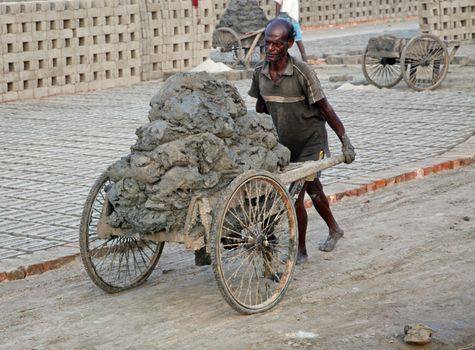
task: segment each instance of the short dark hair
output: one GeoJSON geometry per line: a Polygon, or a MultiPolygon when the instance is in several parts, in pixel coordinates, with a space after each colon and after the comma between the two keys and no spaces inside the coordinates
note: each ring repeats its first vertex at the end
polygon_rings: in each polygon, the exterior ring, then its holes
{"type": "Polygon", "coordinates": [[[288,21],[282,18],[275,18],[271,20],[266,24],[265,29],[266,31],[268,26],[274,23],[278,23],[278,24],[283,26],[286,30],[288,34],[288,39],[294,41],[295,41],[296,32],[292,24],[288,21]]]}

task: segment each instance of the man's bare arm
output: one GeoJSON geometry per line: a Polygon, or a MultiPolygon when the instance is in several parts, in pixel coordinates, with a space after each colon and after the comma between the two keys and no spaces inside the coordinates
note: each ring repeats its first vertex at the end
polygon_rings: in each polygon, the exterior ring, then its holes
{"type": "Polygon", "coordinates": [[[345,129],[343,124],[326,98],[323,98],[316,103],[324,115],[324,117],[328,124],[336,134],[339,138],[342,142],[342,138],[345,134],[345,129]]]}
{"type": "Polygon", "coordinates": [[[280,12],[281,8],[281,4],[280,4],[276,2],[275,3],[275,8],[276,14],[274,15],[278,16],[280,12]]]}
{"type": "Polygon", "coordinates": [[[342,144],[342,152],[345,157],[345,162],[349,164],[354,161],[356,155],[354,149],[353,145],[351,143],[349,138],[346,134],[344,126],[340,119],[336,114],[333,108],[325,97],[316,103],[323,113],[325,119],[332,129],[336,134],[339,138],[342,144]]]}

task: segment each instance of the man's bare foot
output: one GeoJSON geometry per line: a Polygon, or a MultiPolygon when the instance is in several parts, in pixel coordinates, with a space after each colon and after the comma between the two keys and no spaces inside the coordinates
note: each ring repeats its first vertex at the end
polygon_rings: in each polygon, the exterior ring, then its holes
{"type": "Polygon", "coordinates": [[[296,262],[297,266],[298,265],[305,263],[308,261],[308,255],[306,254],[298,254],[296,262]]]}
{"type": "Polygon", "coordinates": [[[319,250],[326,252],[331,252],[335,247],[338,240],[344,236],[344,232],[342,229],[338,227],[334,232],[330,232],[330,233],[326,240],[319,245],[319,250]]]}
{"type": "Polygon", "coordinates": [[[308,258],[306,247],[300,247],[299,246],[298,251],[296,262],[297,265],[302,264],[306,262],[307,262],[308,258]]]}

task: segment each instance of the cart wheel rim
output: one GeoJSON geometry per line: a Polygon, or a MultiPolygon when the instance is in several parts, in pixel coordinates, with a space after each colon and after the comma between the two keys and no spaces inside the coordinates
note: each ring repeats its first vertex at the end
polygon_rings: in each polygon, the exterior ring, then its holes
{"type": "Polygon", "coordinates": [[[430,90],[437,88],[445,78],[448,70],[449,60],[449,56],[447,48],[444,42],[436,36],[431,34],[423,34],[411,39],[403,49],[401,58],[402,64],[403,77],[407,84],[413,89],[417,91],[430,90]]]}
{"type": "Polygon", "coordinates": [[[265,311],[276,305],[281,299],[290,282],[295,265],[297,236],[296,231],[294,209],[286,191],[280,183],[273,177],[261,174],[238,178],[237,185],[230,186],[232,191],[228,194],[216,219],[214,233],[215,237],[213,265],[220,289],[226,300],[233,308],[242,313],[253,313],[265,311]]]}
{"type": "Polygon", "coordinates": [[[107,199],[107,192],[110,188],[112,183],[107,175],[103,174],[95,183],[86,201],[83,212],[80,229],[80,250],[85,269],[95,284],[107,292],[116,292],[134,287],[143,283],[153,271],[161,255],[164,243],[141,239],[139,235],[131,236],[112,236],[102,237],[97,230],[100,218],[110,212],[112,208],[107,199]]]}
{"type": "Polygon", "coordinates": [[[243,50],[241,40],[237,33],[233,29],[226,27],[215,28],[215,30],[213,33],[212,44],[213,48],[218,49],[219,52],[212,55],[212,59],[216,62],[220,62],[224,63],[234,69],[238,64],[242,64],[243,58],[243,50]]]}
{"type": "MultiPolygon", "coordinates": [[[[390,88],[398,84],[402,79],[402,73],[400,57],[377,57],[368,53],[368,47],[366,47],[363,57],[362,66],[364,76],[369,83],[379,88],[390,88]]],[[[396,39],[396,37],[391,35],[384,35],[384,36],[392,39],[396,39]]]]}

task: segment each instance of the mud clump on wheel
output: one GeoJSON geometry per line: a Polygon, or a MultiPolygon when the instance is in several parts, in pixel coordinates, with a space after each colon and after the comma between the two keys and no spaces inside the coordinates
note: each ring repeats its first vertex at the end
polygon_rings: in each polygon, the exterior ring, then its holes
{"type": "Polygon", "coordinates": [[[231,28],[239,34],[243,34],[260,30],[267,24],[268,20],[263,10],[255,0],[231,0],[228,5],[225,11],[221,16],[216,28],[225,27],[231,28]]]}
{"type": "Polygon", "coordinates": [[[150,101],[149,123],[137,129],[137,141],[131,148],[131,153],[109,167],[108,173],[113,183],[107,191],[107,196],[114,209],[108,217],[108,223],[114,227],[130,228],[139,233],[149,233],[161,230],[174,231],[183,229],[188,206],[193,196],[209,197],[225,187],[239,174],[248,169],[261,169],[273,172],[288,164],[290,156],[289,150],[277,142],[277,137],[270,116],[248,111],[243,100],[234,86],[224,81],[216,80],[206,73],[180,73],[169,78],[161,89],[150,101]]]}

